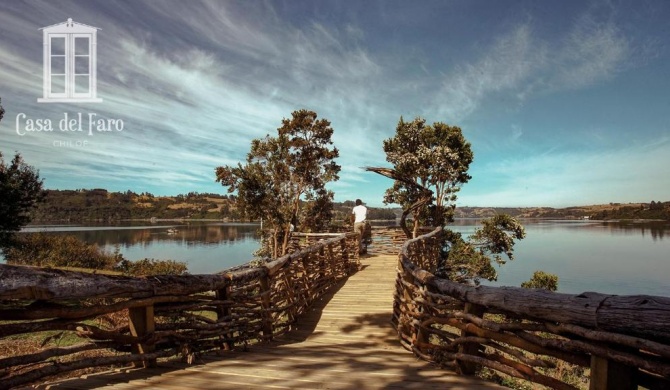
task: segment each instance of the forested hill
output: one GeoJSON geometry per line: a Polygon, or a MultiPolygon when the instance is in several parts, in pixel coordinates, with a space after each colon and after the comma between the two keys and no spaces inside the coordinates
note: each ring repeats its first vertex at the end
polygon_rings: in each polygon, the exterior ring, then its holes
{"type": "Polygon", "coordinates": [[[505,213],[518,218],[571,219],[592,219],[601,220],[624,219],[670,220],[670,202],[660,202],[652,201],[649,203],[631,203],[627,204],[613,203],[601,205],[578,206],[563,208],[537,207],[519,208],[498,208],[476,207],[457,207],[456,212],[456,218],[482,218],[492,216],[496,214],[505,213]]]}
{"type": "MultiPolygon", "coordinates": [[[[168,196],[157,196],[147,193],[138,194],[131,191],[121,192],[109,192],[103,188],[90,190],[47,190],[45,201],[32,213],[35,221],[69,221],[73,222],[88,221],[112,221],[155,218],[162,219],[213,219],[237,221],[241,217],[235,206],[235,196],[192,192],[184,195],[168,196]]],[[[657,219],[670,220],[670,202],[660,202],[652,201],[648,203],[593,205],[562,208],[536,207],[518,208],[456,207],[456,218],[482,218],[504,213],[520,218],[593,219],[657,219]]],[[[369,220],[394,220],[400,216],[401,212],[400,208],[381,208],[369,207],[369,220]]],[[[354,205],[353,201],[333,203],[334,221],[347,221],[354,205]]]]}
{"type": "MultiPolygon", "coordinates": [[[[235,196],[192,192],[184,195],[168,196],[157,196],[147,193],[138,194],[131,191],[121,192],[110,192],[104,189],[97,189],[85,190],[47,190],[45,199],[33,213],[33,221],[69,221],[73,222],[90,221],[99,221],[104,222],[137,219],[211,219],[235,221],[241,220],[241,216],[235,205],[235,196]]],[[[340,203],[334,202],[333,207],[334,220],[347,221],[354,204],[353,200],[340,203]]],[[[396,213],[390,208],[371,208],[369,210],[369,218],[377,220],[396,220],[396,213]]]]}
{"type": "Polygon", "coordinates": [[[113,221],[133,219],[148,219],[152,218],[169,219],[185,218],[198,219],[210,218],[215,219],[236,219],[240,217],[234,206],[234,197],[229,195],[191,193],[187,194],[167,197],[157,196],[147,193],[138,194],[131,191],[121,192],[109,192],[104,189],[93,189],[89,190],[48,190],[45,199],[33,213],[34,220],[41,221],[113,221]]]}

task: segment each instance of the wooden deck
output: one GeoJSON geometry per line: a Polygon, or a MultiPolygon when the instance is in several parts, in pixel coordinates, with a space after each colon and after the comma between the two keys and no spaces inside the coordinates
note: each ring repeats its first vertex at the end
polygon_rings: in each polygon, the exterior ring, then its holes
{"type": "Polygon", "coordinates": [[[437,368],[415,358],[412,354],[401,347],[391,323],[393,294],[397,256],[372,256],[362,259],[363,268],[319,302],[299,322],[302,327],[270,345],[252,346],[245,352],[226,352],[219,356],[205,356],[191,366],[181,363],[161,363],[159,368],[122,370],[114,373],[105,373],[56,383],[42,388],[63,389],[88,389],[97,388],[124,389],[139,388],[162,389],[439,389],[501,389],[497,385],[473,378],[458,376],[452,372],[437,368]]]}

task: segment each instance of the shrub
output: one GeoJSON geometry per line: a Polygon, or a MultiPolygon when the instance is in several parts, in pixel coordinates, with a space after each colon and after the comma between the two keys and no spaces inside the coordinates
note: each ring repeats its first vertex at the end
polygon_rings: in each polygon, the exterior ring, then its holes
{"type": "Polygon", "coordinates": [[[178,262],[174,260],[159,260],[146,258],[138,261],[130,261],[125,259],[121,260],[115,268],[115,270],[131,276],[164,275],[180,275],[185,273],[187,269],[186,263],[178,262]]]}
{"type": "Polygon", "coordinates": [[[16,236],[11,246],[4,251],[5,259],[8,264],[25,265],[44,267],[69,267],[99,270],[118,271],[130,276],[151,275],[163,275],[167,274],[178,275],[185,273],[187,269],[186,263],[170,260],[158,260],[146,258],[138,261],[131,261],[124,258],[117,250],[113,253],[107,253],[96,245],[87,244],[74,236],[42,233],[29,233],[16,236]]]}
{"type": "Polygon", "coordinates": [[[17,235],[14,239],[13,244],[3,252],[8,264],[28,265],[44,267],[76,267],[103,270],[112,269],[123,257],[118,253],[106,253],[96,245],[87,244],[74,236],[64,235],[56,235],[44,233],[29,233],[17,235]]]}
{"type": "Polygon", "coordinates": [[[536,288],[545,289],[551,291],[556,291],[558,287],[558,276],[551,274],[546,273],[543,271],[535,271],[531,279],[528,281],[522,283],[520,287],[527,288],[536,288]]]}

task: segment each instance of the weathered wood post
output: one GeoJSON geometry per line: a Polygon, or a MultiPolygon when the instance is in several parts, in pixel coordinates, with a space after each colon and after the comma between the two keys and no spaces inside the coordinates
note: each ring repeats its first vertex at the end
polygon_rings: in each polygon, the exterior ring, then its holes
{"type": "Polygon", "coordinates": [[[340,240],[341,246],[341,259],[343,266],[346,270],[347,274],[350,274],[353,266],[352,257],[350,253],[349,242],[350,241],[346,236],[341,242],[340,240]]]}
{"type": "MultiPolygon", "coordinates": [[[[413,340],[413,344],[417,347],[417,349],[423,352],[422,346],[429,344],[430,333],[424,330],[424,325],[419,319],[415,319],[415,332],[416,330],[415,340],[413,340]]],[[[419,294],[424,302],[425,301],[430,300],[429,296],[427,293],[427,289],[425,285],[419,286],[419,294]]],[[[423,304],[420,305],[415,302],[414,303],[416,313],[423,313],[424,309],[423,304]]]]}
{"type": "MultiPolygon", "coordinates": [[[[459,352],[461,353],[475,356],[479,354],[480,344],[476,343],[466,343],[459,345],[459,352]]],[[[485,307],[478,305],[465,302],[464,313],[473,315],[482,318],[485,312],[485,307]]],[[[479,365],[461,360],[458,360],[458,366],[461,373],[465,375],[474,375],[479,365]]],[[[461,330],[461,337],[467,337],[469,333],[465,330],[461,330]]]]}
{"type": "Polygon", "coordinates": [[[408,313],[413,313],[416,305],[411,290],[412,286],[414,286],[414,277],[408,270],[404,268],[401,262],[403,257],[400,257],[400,264],[397,266],[400,271],[400,285],[402,289],[402,294],[398,300],[398,310],[400,314],[397,329],[401,338],[406,337],[408,342],[414,345],[417,338],[417,331],[418,327],[412,326],[413,320],[410,318],[408,313]]]}
{"type": "MultiPolygon", "coordinates": [[[[230,306],[227,304],[218,304],[216,311],[217,315],[217,319],[220,323],[224,318],[229,318],[231,313],[230,306]]],[[[230,297],[230,286],[226,286],[225,288],[221,289],[215,291],[217,301],[223,302],[228,300],[230,297]]],[[[222,344],[221,349],[226,350],[232,349],[232,346],[229,340],[232,340],[232,335],[228,333],[225,335],[226,339],[222,344]]]]}
{"type": "Polygon", "coordinates": [[[333,244],[329,242],[327,249],[327,253],[328,253],[327,257],[329,264],[330,269],[333,274],[337,277],[340,271],[340,270],[345,269],[345,268],[339,265],[335,257],[333,249],[333,244]]]}
{"type": "Polygon", "coordinates": [[[591,355],[590,390],[637,390],[636,377],[637,369],[599,356],[591,355]]]}
{"type": "Polygon", "coordinates": [[[318,259],[319,269],[319,275],[318,279],[321,281],[325,281],[329,279],[335,275],[332,269],[330,269],[329,264],[325,256],[325,251],[323,246],[319,248],[318,252],[313,255],[318,259]]]}
{"type": "Polygon", "coordinates": [[[263,337],[265,341],[270,341],[273,337],[273,316],[271,310],[272,302],[271,304],[270,276],[268,273],[259,279],[261,298],[262,314],[263,328],[262,326],[263,337]]]}
{"type": "MultiPolygon", "coordinates": [[[[132,335],[140,338],[152,334],[155,330],[154,306],[152,305],[141,307],[129,308],[129,323],[130,331],[132,335]]],[[[152,344],[137,343],[132,346],[132,353],[137,354],[144,354],[152,352],[155,350],[155,346],[152,344]]],[[[133,366],[147,368],[156,366],[156,359],[150,359],[139,362],[135,362],[133,366]]]]}

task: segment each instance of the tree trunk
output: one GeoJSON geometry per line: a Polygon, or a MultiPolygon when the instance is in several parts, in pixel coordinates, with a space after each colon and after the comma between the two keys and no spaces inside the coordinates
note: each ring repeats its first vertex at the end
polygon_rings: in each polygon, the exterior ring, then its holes
{"type": "Polygon", "coordinates": [[[272,258],[275,259],[279,257],[278,254],[278,233],[276,228],[274,229],[273,230],[273,241],[272,258]]]}

